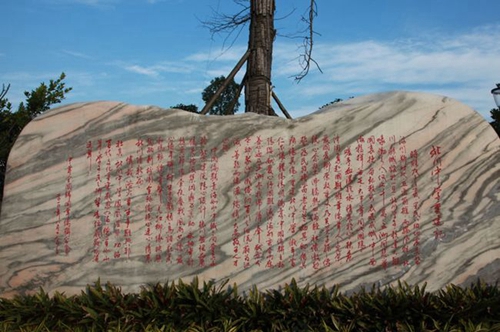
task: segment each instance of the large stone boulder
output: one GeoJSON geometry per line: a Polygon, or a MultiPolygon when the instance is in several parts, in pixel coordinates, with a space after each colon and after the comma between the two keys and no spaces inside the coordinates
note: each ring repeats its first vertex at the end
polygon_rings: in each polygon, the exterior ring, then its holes
{"type": "Polygon", "coordinates": [[[9,160],[0,223],[0,297],[33,292],[42,287],[47,291],[59,290],[72,295],[99,278],[121,286],[124,291],[137,291],[141,285],[179,279],[229,279],[245,290],[255,284],[262,289],[278,287],[294,277],[300,284],[339,285],[347,292],[369,284],[385,285],[400,280],[413,284],[427,282],[430,291],[449,283],[466,284],[480,277],[487,281],[495,281],[500,271],[500,141],[487,122],[470,108],[446,97],[418,93],[392,92],[357,98],[329,106],[308,116],[293,120],[249,114],[229,116],[204,116],[177,110],[104,102],[74,104],[54,109],[33,120],[23,131],[12,150],[9,160]]]}

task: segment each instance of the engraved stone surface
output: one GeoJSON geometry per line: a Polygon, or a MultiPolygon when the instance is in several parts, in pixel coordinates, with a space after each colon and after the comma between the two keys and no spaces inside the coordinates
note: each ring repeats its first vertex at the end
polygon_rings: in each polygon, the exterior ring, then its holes
{"type": "Polygon", "coordinates": [[[249,114],[221,117],[112,102],[79,103],[54,109],[33,120],[23,131],[10,154],[0,224],[0,296],[5,297],[37,291],[39,287],[74,294],[99,278],[121,286],[124,291],[137,291],[141,285],[179,279],[229,279],[245,290],[255,284],[261,289],[277,287],[294,278],[301,284],[340,284],[346,292],[364,285],[385,285],[400,279],[413,284],[427,282],[430,291],[449,283],[466,284],[480,277],[487,281],[495,281],[500,271],[500,141],[487,122],[470,108],[446,97],[411,92],[393,92],[356,98],[330,106],[308,116],[293,120],[249,114]]]}

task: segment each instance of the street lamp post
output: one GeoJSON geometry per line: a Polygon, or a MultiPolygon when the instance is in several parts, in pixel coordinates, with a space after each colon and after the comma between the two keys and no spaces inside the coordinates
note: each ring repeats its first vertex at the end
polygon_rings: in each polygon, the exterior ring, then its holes
{"type": "Polygon", "coordinates": [[[496,85],[497,87],[491,90],[491,92],[493,96],[495,102],[498,108],[499,107],[500,109],[500,83],[497,83],[496,85]]]}

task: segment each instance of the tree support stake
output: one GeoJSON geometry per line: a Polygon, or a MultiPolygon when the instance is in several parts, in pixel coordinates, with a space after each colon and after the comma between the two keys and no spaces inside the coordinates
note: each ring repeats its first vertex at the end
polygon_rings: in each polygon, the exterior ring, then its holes
{"type": "Polygon", "coordinates": [[[247,51],[239,61],[237,64],[230,73],[223,84],[222,84],[209,101],[204,107],[200,113],[201,114],[206,115],[217,99],[221,94],[227,87],[231,81],[232,80],[233,80],[235,76],[247,60],[250,54],[250,53],[249,49],[247,51]]]}

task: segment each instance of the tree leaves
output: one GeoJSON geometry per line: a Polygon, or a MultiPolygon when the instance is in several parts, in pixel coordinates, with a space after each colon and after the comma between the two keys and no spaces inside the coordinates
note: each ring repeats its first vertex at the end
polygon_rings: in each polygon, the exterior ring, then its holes
{"type": "MultiPolygon", "coordinates": [[[[232,110],[231,105],[237,96],[238,92],[239,86],[233,79],[226,88],[221,94],[212,107],[209,112],[209,114],[216,115],[228,115],[236,113],[239,108],[240,104],[237,100],[232,110]]],[[[226,79],[224,76],[220,76],[211,80],[210,85],[206,87],[202,94],[202,99],[207,102],[214,96],[219,87],[223,84],[226,79]]]]}

